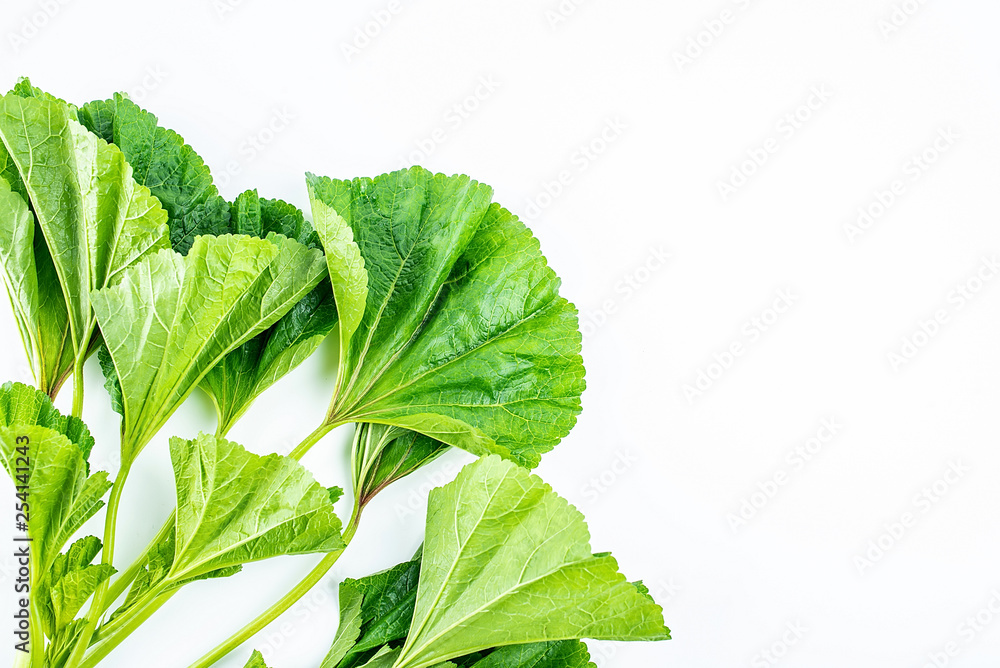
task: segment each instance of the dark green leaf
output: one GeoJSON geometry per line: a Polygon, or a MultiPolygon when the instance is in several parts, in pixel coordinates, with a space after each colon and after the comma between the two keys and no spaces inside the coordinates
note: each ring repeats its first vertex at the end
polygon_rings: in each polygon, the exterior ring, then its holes
{"type": "Polygon", "coordinates": [[[216,188],[209,169],[201,158],[176,132],[159,126],[156,116],[144,110],[123,95],[117,93],[112,99],[88,103],[79,110],[79,119],[82,124],[106,141],[119,147],[133,168],[136,180],[147,188],[163,205],[169,216],[170,241],[176,251],[186,255],[197,235],[220,235],[229,232],[229,207],[216,188]]]}
{"type": "Polygon", "coordinates": [[[369,179],[339,181],[309,176],[315,226],[323,241],[341,320],[340,368],[330,422],[374,422],[403,427],[476,454],[497,453],[531,466],[571,430],[579,411],[584,372],[580,355],[581,338],[575,309],[558,295],[559,280],[547,265],[535,238],[510,212],[490,203],[491,189],[463,176],[447,177],[416,168],[369,179]]]}

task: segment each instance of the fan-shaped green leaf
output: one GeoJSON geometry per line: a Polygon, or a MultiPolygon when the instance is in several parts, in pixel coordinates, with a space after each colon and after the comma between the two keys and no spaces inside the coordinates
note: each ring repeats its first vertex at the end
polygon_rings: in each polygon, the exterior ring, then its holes
{"type": "Polygon", "coordinates": [[[118,285],[95,292],[94,303],[103,334],[120,381],[124,411],[122,460],[129,463],[216,363],[235,348],[274,324],[321,281],[324,266],[322,253],[275,234],[265,240],[232,235],[221,237],[199,237],[186,257],[165,249],[124,273],[118,285]]]}
{"type": "Polygon", "coordinates": [[[168,578],[173,581],[185,580],[217,570],[276,556],[327,552],[344,548],[340,524],[327,490],[314,480],[310,473],[295,460],[274,454],[262,457],[250,453],[236,443],[203,434],[192,440],[171,438],[171,453],[177,489],[176,541],[173,563],[168,578]]]}
{"type": "Polygon", "coordinates": [[[510,212],[490,203],[491,189],[465,177],[446,177],[415,168],[370,179],[339,181],[309,176],[314,220],[325,247],[341,319],[341,364],[330,422],[373,422],[404,427],[477,454],[498,453],[533,467],[574,425],[584,385],[576,309],[558,295],[559,281],[547,265],[533,236],[510,212]]]}
{"type": "MultiPolygon", "coordinates": [[[[311,355],[337,324],[337,312],[329,281],[324,279],[277,323],[224,357],[207,375],[201,386],[213,398],[219,418],[219,433],[226,434],[259,395],[311,355]]],[[[274,233],[293,239],[310,248],[320,248],[318,236],[296,207],[281,201],[260,198],[255,191],[248,191],[240,196],[232,207],[231,228],[233,233],[262,237],[274,233]]]]}
{"type": "Polygon", "coordinates": [[[141,108],[122,94],[116,94],[112,99],[87,103],[79,111],[80,122],[103,139],[118,146],[134,169],[135,178],[158,198],[169,215],[170,240],[174,250],[186,254],[198,235],[221,235],[229,232],[229,206],[219,194],[208,168],[202,159],[176,132],[159,126],[157,117],[141,108]]]}
{"type": "Polygon", "coordinates": [[[422,668],[488,648],[508,645],[587,638],[609,640],[658,640],[670,638],[660,608],[621,575],[611,555],[595,555],[589,544],[589,532],[581,514],[534,475],[493,455],[466,467],[453,483],[432,491],[429,502],[425,545],[414,614],[408,637],[394,668],[422,668]]]}
{"type": "Polygon", "coordinates": [[[122,270],[167,244],[167,215],[148,189],[134,182],[132,169],[119,149],[108,144],[78,123],[74,109],[48,95],[23,97],[14,91],[0,98],[0,172],[5,182],[0,191],[0,258],[20,329],[38,384],[53,396],[75,362],[80,364],[90,352],[95,324],[89,293],[113,283],[122,270]]]}

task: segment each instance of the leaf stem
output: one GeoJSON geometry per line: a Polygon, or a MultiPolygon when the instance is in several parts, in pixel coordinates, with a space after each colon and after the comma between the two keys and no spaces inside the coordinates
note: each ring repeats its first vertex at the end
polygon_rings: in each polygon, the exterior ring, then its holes
{"type": "Polygon", "coordinates": [[[73,372],[73,392],[72,415],[78,418],[82,417],[82,413],[84,397],[84,383],[83,368],[86,357],[85,355],[80,355],[75,362],[73,372]]]}
{"type": "MultiPolygon", "coordinates": [[[[77,640],[72,653],[64,664],[64,668],[79,668],[100,619],[107,607],[107,597],[109,589],[109,581],[105,580],[98,586],[86,618],[86,625],[77,640]]],[[[131,461],[123,461],[122,466],[112,486],[106,510],[104,538],[102,549],[102,564],[113,565],[117,519],[118,511],[124,487],[131,465],[131,461]]]]}
{"type": "Polygon", "coordinates": [[[299,460],[317,443],[327,434],[333,429],[341,423],[331,423],[327,420],[322,424],[293,449],[289,455],[292,459],[299,460]]]}
{"type": "MultiPolygon", "coordinates": [[[[148,594],[134,605],[126,622],[119,626],[107,628],[111,635],[101,638],[84,660],[84,654],[95,636],[97,621],[124,592],[135,579],[145,564],[149,554],[167,535],[175,526],[176,509],[159,532],[130,566],[110,586],[107,580],[96,593],[87,617],[88,623],[64,668],[91,668],[128,637],[130,633],[153,614],[172,597],[176,590],[159,594],[153,597],[148,594]]],[[[328,572],[344,550],[328,554],[312,572],[294,590],[251,623],[261,620],[277,609],[287,599],[287,605],[271,618],[275,618],[298,600],[320,579],[328,572]],[[316,580],[306,586],[307,581],[315,574],[316,580]],[[295,594],[302,586],[306,587],[299,593],[295,594]]],[[[108,521],[105,528],[105,556],[113,555],[114,543],[114,529],[108,530],[115,525],[121,493],[118,480],[123,482],[128,470],[123,468],[113,486],[108,506],[108,521]]],[[[341,424],[327,421],[307,436],[289,455],[293,459],[299,460],[330,431],[341,424]]],[[[356,531],[359,515],[355,514],[344,533],[345,544],[356,531]]]]}
{"type": "Polygon", "coordinates": [[[146,597],[133,608],[136,612],[129,617],[124,617],[125,621],[108,636],[92,647],[85,660],[80,664],[80,668],[93,668],[163,605],[169,600],[176,591],[159,591],[155,589],[146,595],[146,597]]]}
{"type": "Polygon", "coordinates": [[[110,586],[101,613],[106,612],[115,601],[123,594],[136,578],[146,562],[151,551],[166,538],[169,533],[174,527],[176,513],[174,512],[161,528],[157,535],[152,539],[143,551],[128,568],[119,575],[110,586]]]}
{"type": "Polygon", "coordinates": [[[361,514],[355,512],[343,534],[345,547],[337,551],[327,554],[308,575],[304,578],[290,591],[267,610],[194,663],[188,668],[206,668],[214,664],[267,626],[290,608],[318,583],[336,563],[355,535],[361,514]]]}
{"type": "MultiPolygon", "coordinates": [[[[33,668],[43,668],[45,664],[45,637],[41,621],[41,614],[38,609],[39,597],[32,594],[29,598],[29,627],[30,639],[28,661],[25,665],[29,665],[33,668]]],[[[29,558],[31,571],[29,576],[32,581],[31,589],[36,590],[38,580],[43,576],[39,573],[38,554],[37,550],[32,549],[29,558]]]]}

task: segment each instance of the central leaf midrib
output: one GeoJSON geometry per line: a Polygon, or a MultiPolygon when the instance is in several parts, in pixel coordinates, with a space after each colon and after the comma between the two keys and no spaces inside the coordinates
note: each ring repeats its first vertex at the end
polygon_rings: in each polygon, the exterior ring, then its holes
{"type": "MultiPolygon", "coordinates": [[[[515,594],[520,590],[551,576],[562,570],[593,559],[592,556],[585,559],[564,563],[540,575],[525,581],[519,581],[516,585],[505,590],[490,600],[459,619],[422,643],[421,647],[427,648],[436,641],[459,627],[464,622],[488,611],[489,607],[497,602],[515,594]]],[[[545,641],[575,639],[574,638],[553,638],[537,639],[537,641],[545,641]]],[[[562,529],[556,534],[545,540],[545,542],[571,527],[567,526],[562,529]]],[[[485,645],[481,647],[471,648],[468,651],[475,651],[489,647],[491,645],[485,645]]],[[[440,661],[440,657],[433,660],[440,661]]]]}
{"type": "MultiPolygon", "coordinates": [[[[401,255],[395,241],[395,227],[396,221],[394,216],[390,216],[389,220],[390,232],[394,250],[401,261],[377,314],[371,325],[363,348],[358,357],[350,380],[344,390],[343,397],[350,397],[355,384],[358,379],[383,314],[394,294],[398,280],[408,262],[413,251],[417,245],[416,240],[410,246],[405,257],[401,255]]],[[[388,367],[388,361],[375,375],[363,392],[359,393],[361,397],[376,383],[388,367]]],[[[420,225],[418,226],[416,239],[420,238],[429,217],[422,208],[420,225]]],[[[390,209],[395,213],[395,206],[398,193],[398,189],[393,189],[393,197],[390,209]]],[[[354,215],[352,211],[352,224],[354,220],[354,215]]]]}
{"type": "MultiPolygon", "coordinates": [[[[173,574],[170,578],[176,580],[191,577],[190,573],[208,564],[214,559],[228,555],[251,542],[259,539],[272,531],[276,530],[308,515],[318,513],[323,508],[314,508],[305,513],[297,514],[281,522],[272,525],[264,531],[259,530],[245,538],[227,545],[226,549],[217,552],[204,558],[196,560],[192,563],[186,566],[182,572],[173,574]]],[[[203,526],[208,508],[212,505],[210,501],[214,494],[220,490],[213,485],[206,498],[195,529],[185,543],[183,548],[177,551],[177,558],[183,555],[191,546],[198,535],[199,529],[203,526]]],[[[239,476],[244,473],[252,462],[248,461],[235,476],[239,476]]],[[[268,498],[272,498],[282,490],[279,484],[268,498]]],[[[212,468],[212,475],[214,481],[216,468],[212,468]]],[[[199,456],[199,462],[203,461],[199,456]]]]}

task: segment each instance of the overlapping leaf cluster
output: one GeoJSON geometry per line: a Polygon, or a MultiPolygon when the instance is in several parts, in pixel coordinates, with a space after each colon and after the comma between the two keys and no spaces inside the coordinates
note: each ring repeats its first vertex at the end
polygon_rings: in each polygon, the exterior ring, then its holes
{"type": "MultiPolygon", "coordinates": [[[[465,176],[444,176],[417,167],[371,178],[343,180],[307,175],[312,225],[296,206],[248,191],[229,202],[220,193],[204,160],[179,136],[123,95],[77,107],[22,82],[0,100],[0,264],[36,385],[7,384],[0,389],[0,457],[14,481],[26,482],[32,541],[32,629],[43,641],[32,647],[31,666],[67,668],[96,665],[182,587],[201,580],[236,575],[246,563],[288,555],[324,554],[323,562],[278,604],[193,666],[210,666],[291,604],[325,573],[347,546],[365,509],[380,491],[456,446],[478,457],[453,482],[430,495],[423,553],[410,563],[341,586],[341,623],[322,668],[514,668],[581,668],[592,665],[582,639],[655,640],[669,638],[660,610],[640,585],[628,583],[609,554],[593,554],[583,516],[528,471],[574,427],[585,383],[578,318],[528,228],[493,199],[492,189],[465,176]],[[131,567],[119,570],[114,552],[118,508],[131,466],[181,404],[200,387],[218,409],[215,433],[169,438],[178,509],[131,567]],[[254,454],[224,437],[259,397],[311,355],[336,330],[338,367],[329,409],[310,436],[290,456],[254,454]],[[97,351],[112,405],[121,415],[121,468],[112,484],[106,472],[90,473],[88,458],[94,442],[82,420],[84,362],[97,351]],[[321,486],[297,460],[336,426],[355,424],[351,466],[354,513],[345,528],[333,509],[343,490],[321,486]],[[60,414],[50,401],[73,376],[73,417],[60,414]],[[106,504],[104,540],[75,535],[106,504]],[[30,467],[18,462],[30,442],[30,467]]],[[[264,667],[264,657],[256,652],[247,666],[264,667]]]]}

